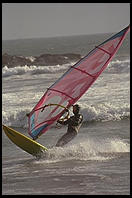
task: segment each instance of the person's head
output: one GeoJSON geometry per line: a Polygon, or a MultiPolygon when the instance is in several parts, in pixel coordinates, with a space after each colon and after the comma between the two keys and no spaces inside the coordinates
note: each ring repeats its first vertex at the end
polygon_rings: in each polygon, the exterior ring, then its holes
{"type": "Polygon", "coordinates": [[[73,112],[74,114],[78,114],[80,109],[80,107],[77,103],[76,105],[73,105],[73,112]]]}

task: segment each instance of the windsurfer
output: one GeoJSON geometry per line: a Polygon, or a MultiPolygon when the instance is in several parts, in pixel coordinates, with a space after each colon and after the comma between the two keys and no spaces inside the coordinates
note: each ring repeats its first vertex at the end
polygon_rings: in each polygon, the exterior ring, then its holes
{"type": "Polygon", "coordinates": [[[79,114],[80,107],[77,103],[76,105],[73,105],[73,111],[74,115],[70,117],[70,118],[65,121],[61,121],[59,120],[57,121],[59,124],[66,125],[68,124],[68,128],[67,133],[62,136],[58,141],[56,145],[56,147],[63,146],[73,139],[78,133],[80,128],[82,124],[83,118],[82,114],[79,114]]]}

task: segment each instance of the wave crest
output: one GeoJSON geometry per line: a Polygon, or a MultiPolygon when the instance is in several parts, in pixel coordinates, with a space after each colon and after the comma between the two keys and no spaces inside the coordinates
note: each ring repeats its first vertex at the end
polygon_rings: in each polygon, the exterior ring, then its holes
{"type": "MultiPolygon", "coordinates": [[[[92,106],[84,104],[79,103],[79,104],[81,107],[81,113],[82,113],[84,118],[83,122],[85,123],[90,122],[99,122],[110,121],[114,120],[113,121],[125,119],[129,119],[130,117],[130,108],[129,104],[124,104],[124,106],[120,107],[115,106],[109,103],[105,103],[104,105],[100,104],[96,106],[92,106]]],[[[28,124],[26,114],[31,110],[27,108],[23,109],[20,108],[19,110],[15,110],[9,113],[7,109],[7,111],[2,111],[2,120],[3,124],[10,126],[26,128],[28,127],[28,124]]]]}
{"type": "MultiPolygon", "coordinates": [[[[41,66],[33,65],[29,66],[27,65],[23,66],[19,66],[11,68],[7,66],[4,66],[2,69],[2,77],[8,77],[14,75],[18,75],[31,74],[29,75],[38,74],[56,73],[63,72],[65,72],[71,66],[75,64],[75,62],[71,62],[66,64],[60,65],[59,64],[54,66],[53,65],[49,66],[41,66]]],[[[103,72],[113,73],[117,73],[130,72],[130,59],[126,59],[124,60],[115,60],[110,62],[107,68],[108,69],[103,72]]]]}

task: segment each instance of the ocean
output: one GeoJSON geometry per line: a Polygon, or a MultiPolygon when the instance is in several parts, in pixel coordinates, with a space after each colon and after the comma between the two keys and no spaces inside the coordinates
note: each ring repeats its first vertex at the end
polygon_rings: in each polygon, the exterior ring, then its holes
{"type": "MultiPolygon", "coordinates": [[[[55,146],[56,142],[67,130],[66,126],[63,126],[59,129],[54,126],[47,132],[40,137],[37,141],[50,149],[39,160],[25,152],[11,142],[3,131],[2,134],[2,194],[5,195],[130,195],[130,34],[128,34],[119,50],[106,69],[82,97],[78,102],[81,108],[81,112],[84,118],[83,124],[78,135],[70,142],[62,148],[55,146]]],[[[48,87],[52,85],[74,62],[71,62],[67,64],[51,66],[35,66],[37,65],[27,66],[27,65],[9,68],[6,66],[2,68],[2,123],[13,128],[29,137],[27,130],[28,125],[27,120],[26,113],[30,112],[42,96],[48,87]]],[[[108,34],[100,34],[60,37],[50,38],[28,39],[5,41],[2,42],[2,53],[7,53],[12,55],[25,56],[31,58],[42,54],[51,53],[49,54],[77,53],[84,56],[96,46],[114,34],[110,33],[108,34]]]]}

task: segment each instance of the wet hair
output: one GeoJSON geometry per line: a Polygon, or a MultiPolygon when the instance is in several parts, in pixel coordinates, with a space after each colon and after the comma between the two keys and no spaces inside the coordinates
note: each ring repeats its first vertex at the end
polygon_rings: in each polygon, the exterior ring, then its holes
{"type": "Polygon", "coordinates": [[[76,108],[76,113],[79,113],[80,107],[78,104],[74,105],[73,104],[73,108],[75,106],[76,108]]]}

